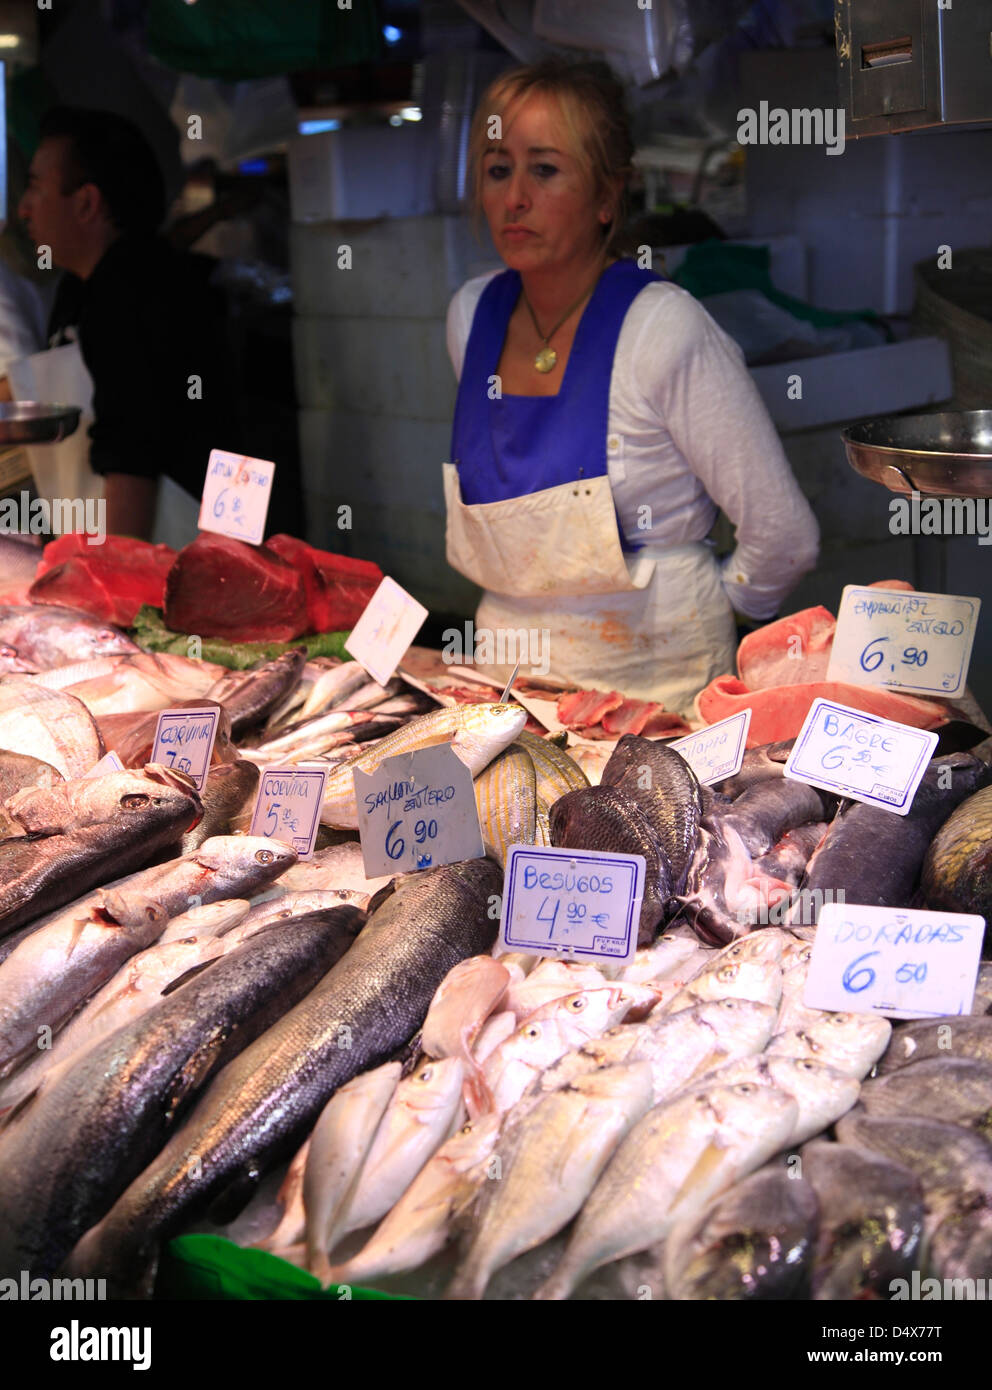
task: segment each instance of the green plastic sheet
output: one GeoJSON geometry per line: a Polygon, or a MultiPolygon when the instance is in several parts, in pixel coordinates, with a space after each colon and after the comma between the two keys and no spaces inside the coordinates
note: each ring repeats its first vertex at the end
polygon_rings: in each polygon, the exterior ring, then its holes
{"type": "Polygon", "coordinates": [[[225,1301],[237,1300],[344,1301],[415,1301],[408,1298],[353,1286],[331,1286],[325,1290],[314,1276],[263,1250],[242,1247],[224,1238],[207,1234],[193,1234],[172,1239],[163,1252],[155,1292],[155,1299],[225,1301]]]}

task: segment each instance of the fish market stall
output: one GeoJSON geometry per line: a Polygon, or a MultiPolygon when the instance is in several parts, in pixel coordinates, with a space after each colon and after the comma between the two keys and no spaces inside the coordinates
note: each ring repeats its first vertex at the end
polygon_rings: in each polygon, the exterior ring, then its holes
{"type": "MultiPolygon", "coordinates": [[[[111,538],[99,549],[67,535],[1,581],[0,725],[0,1277],[97,1277],[118,1297],[234,1296],[495,1299],[837,1299],[888,1297],[894,1279],[985,1277],[992,1168],[992,960],[978,962],[991,905],[992,747],[989,724],[963,684],[947,697],[843,678],[851,620],[817,607],[761,628],[741,642],[736,668],[702,690],[690,719],[615,691],[566,689],[549,677],[518,674],[502,689],[491,670],[409,643],[386,671],[354,640],[384,578],[376,567],[281,537],[259,547],[205,533],[183,552],[111,538]],[[880,792],[804,772],[803,751],[820,708],[847,713],[852,747],[867,729],[897,730],[925,750],[899,814],[880,792]],[[603,866],[636,865],[625,941],[568,934],[603,887],[603,866]],[[540,875],[520,855],[542,855],[565,882],[518,928],[514,910],[540,875]],[[430,797],[424,758],[452,749],[468,790],[430,797]],[[953,931],[970,956],[952,981],[926,946],[953,931]],[[478,832],[475,857],[445,857],[455,822],[478,832]],[[841,957],[839,922],[864,942],[841,957]],[[916,945],[906,966],[894,957],[902,932],[916,945]],[[840,960],[847,1003],[830,995],[840,960]],[[877,996],[890,966],[895,994],[877,996]]],[[[863,589],[862,621],[916,613],[926,596],[889,584],[863,589]]]]}

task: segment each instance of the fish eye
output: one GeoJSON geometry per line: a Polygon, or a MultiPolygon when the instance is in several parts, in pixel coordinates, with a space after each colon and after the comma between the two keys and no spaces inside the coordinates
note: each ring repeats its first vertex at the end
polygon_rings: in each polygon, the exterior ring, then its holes
{"type": "Polygon", "coordinates": [[[275,857],[272,851],[263,849],[256,852],[255,857],[256,862],[265,865],[272,863],[275,857]]]}
{"type": "Polygon", "coordinates": [[[524,1036],[532,1039],[541,1037],[541,1029],[536,1025],[530,1025],[524,1029],[524,1036]]]}
{"type": "Polygon", "coordinates": [[[568,1007],[576,1012],[580,1012],[585,1009],[587,1002],[584,996],[579,996],[569,1001],[568,1007]]]}
{"type": "Polygon", "coordinates": [[[725,998],[720,1001],[720,1005],[726,1009],[733,1010],[737,1008],[737,1001],[732,998],[725,998]]]}
{"type": "Polygon", "coordinates": [[[717,975],[717,979],[723,983],[728,983],[734,981],[737,977],[739,973],[739,968],[736,964],[721,968],[717,975]]]}
{"type": "Polygon", "coordinates": [[[134,793],[123,796],[120,801],[120,805],[124,808],[129,809],[140,809],[150,804],[150,799],[148,795],[143,793],[134,793]]]}
{"type": "Polygon", "coordinates": [[[758,1088],[752,1083],[744,1082],[737,1085],[735,1089],[739,1094],[747,1096],[754,1094],[758,1088]]]}
{"type": "Polygon", "coordinates": [[[428,1082],[432,1078],[433,1072],[433,1067],[429,1065],[421,1070],[418,1074],[418,1080],[422,1082],[428,1082]]]}
{"type": "Polygon", "coordinates": [[[813,1071],[818,1070],[818,1065],[816,1062],[809,1059],[799,1059],[798,1064],[800,1068],[806,1071],[813,1071]]]}
{"type": "Polygon", "coordinates": [[[469,1121],[461,1128],[460,1133],[464,1135],[470,1134],[473,1130],[473,1122],[469,1121]]]}

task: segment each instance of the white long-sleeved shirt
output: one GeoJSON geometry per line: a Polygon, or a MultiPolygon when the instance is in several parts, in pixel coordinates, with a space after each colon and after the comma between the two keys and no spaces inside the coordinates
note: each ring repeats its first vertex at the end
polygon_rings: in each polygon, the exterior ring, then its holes
{"type": "MultiPolygon", "coordinates": [[[[674,546],[706,538],[721,507],[736,528],[736,548],[722,566],[723,584],[733,608],[756,621],[774,616],[786,594],[817,561],[819,534],[817,522],[794,477],[773,424],[746,367],[740,349],[690,294],[669,282],[651,282],[638,294],[624,318],[613,362],[609,399],[607,449],[608,474],[623,532],[628,542],[674,546]]],[[[452,298],[447,315],[447,347],[459,380],[475,308],[493,272],[467,281],[452,298]]]]}

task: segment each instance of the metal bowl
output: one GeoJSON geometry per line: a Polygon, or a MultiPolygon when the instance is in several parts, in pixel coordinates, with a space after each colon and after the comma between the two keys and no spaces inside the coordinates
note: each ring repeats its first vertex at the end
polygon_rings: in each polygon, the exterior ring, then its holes
{"type": "Polygon", "coordinates": [[[2,402],[0,406],[0,446],[52,443],[58,442],[74,433],[79,423],[82,408],[75,406],[30,402],[2,402]]]}
{"type": "Polygon", "coordinates": [[[992,409],[887,417],[849,427],[842,432],[849,463],[857,472],[897,493],[984,498],[992,497],[992,409]]]}

